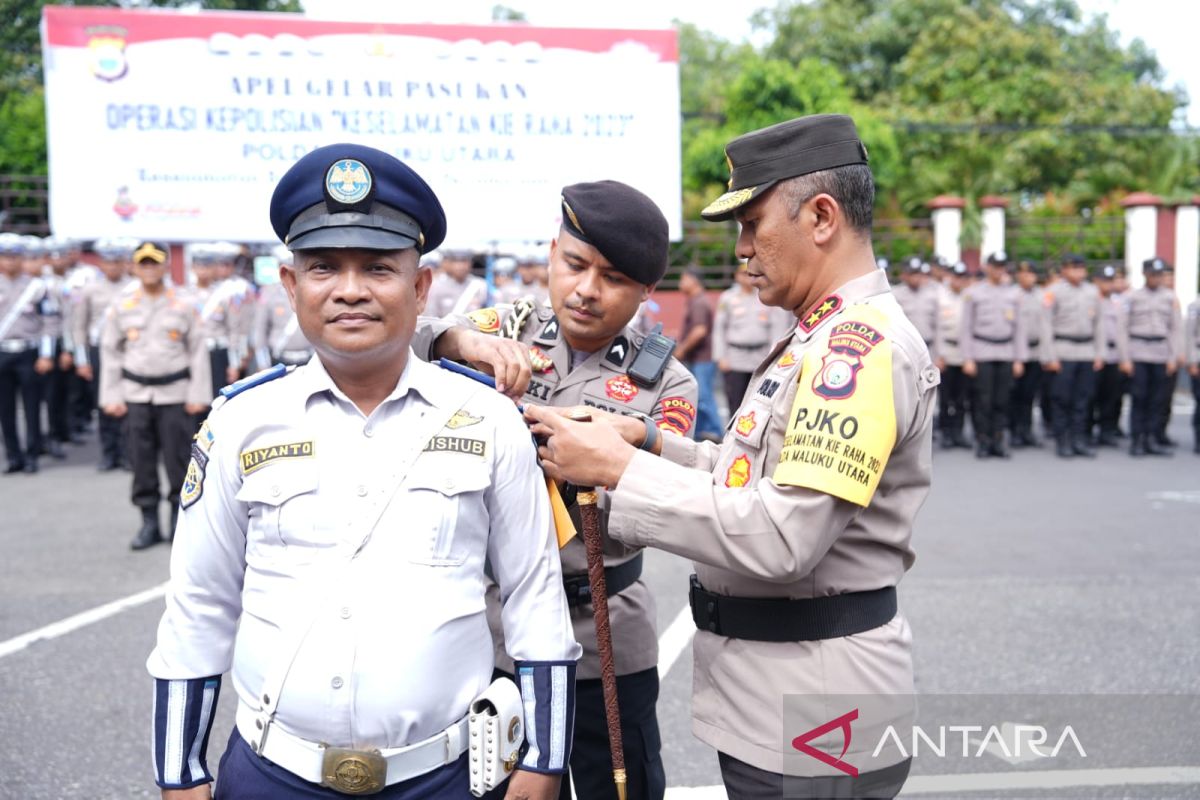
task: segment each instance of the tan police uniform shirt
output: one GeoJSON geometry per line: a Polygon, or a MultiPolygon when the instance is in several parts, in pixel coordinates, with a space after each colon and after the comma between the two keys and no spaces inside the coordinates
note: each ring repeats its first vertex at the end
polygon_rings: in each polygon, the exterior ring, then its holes
{"type": "Polygon", "coordinates": [[[1110,364],[1118,364],[1121,360],[1121,353],[1120,342],[1122,337],[1123,313],[1124,300],[1122,295],[1114,293],[1106,298],[1102,297],[1100,305],[1104,338],[1105,363],[1110,364]]]}
{"type": "Polygon", "coordinates": [[[1043,311],[1041,318],[1041,361],[1045,363],[1056,361],[1092,361],[1105,358],[1105,341],[1102,308],[1103,300],[1095,284],[1084,282],[1076,286],[1065,280],[1060,280],[1044,290],[1042,299],[1043,311]]]}
{"type": "Polygon", "coordinates": [[[961,319],[964,293],[947,289],[942,292],[940,301],[934,351],[949,366],[960,366],[964,363],[960,345],[961,319]]]}
{"type": "Polygon", "coordinates": [[[1180,315],[1179,302],[1174,292],[1164,287],[1153,290],[1143,287],[1128,294],[1122,313],[1121,339],[1119,343],[1122,360],[1147,363],[1166,364],[1178,358],[1180,315]]]}
{"type": "Polygon", "coordinates": [[[780,318],[773,309],[762,304],[754,290],[746,292],[736,285],[722,292],[718,300],[712,332],[712,359],[718,363],[724,361],[730,371],[752,373],[766,356],[774,343],[783,333],[778,323],[780,318]]]}
{"type": "Polygon", "coordinates": [[[165,288],[160,295],[151,298],[139,287],[122,295],[109,307],[101,338],[101,369],[99,389],[99,403],[102,407],[120,402],[162,405],[187,403],[208,404],[213,400],[210,363],[193,297],[185,289],[165,288]],[[122,377],[122,369],[140,376],[153,377],[171,374],[188,369],[189,376],[162,386],[147,386],[122,377]]]}
{"type": "Polygon", "coordinates": [[[53,357],[53,335],[48,331],[42,311],[42,303],[46,296],[47,289],[43,280],[21,273],[12,279],[0,274],[0,338],[6,350],[12,351],[23,343],[25,348],[38,348],[39,357],[53,357]]]}
{"type": "Polygon", "coordinates": [[[286,290],[282,284],[273,284],[262,288],[255,310],[255,316],[251,344],[261,368],[266,368],[278,359],[291,364],[305,363],[314,351],[300,328],[286,290]]]}
{"type": "Polygon", "coordinates": [[[103,276],[80,287],[74,298],[71,320],[75,350],[75,360],[78,365],[90,365],[89,347],[98,347],[107,310],[122,292],[135,290],[136,284],[125,277],[112,281],[103,276]]]}
{"type": "MultiPolygon", "coordinates": [[[[606,347],[571,367],[572,350],[562,335],[552,308],[544,305],[533,310],[523,327],[518,340],[529,346],[535,372],[521,402],[560,407],[586,405],[617,413],[647,415],[656,422],[663,438],[688,438],[695,420],[698,389],[694,378],[681,363],[672,357],[657,385],[649,388],[635,385],[626,373],[645,337],[628,327],[606,347]]],[[[609,600],[616,674],[625,675],[655,667],[658,661],[655,599],[642,579],[609,600]]],[[[500,306],[438,321],[424,316],[419,322],[412,349],[422,358],[430,357],[434,338],[453,324],[490,333],[501,332],[515,308],[511,306],[500,306]]],[[[580,679],[599,678],[600,670],[591,604],[571,607],[575,636],[584,649],[576,671],[580,679]]],[[[576,536],[560,550],[564,577],[586,576],[587,562],[582,536],[576,536]]],[[[610,540],[606,532],[607,512],[600,508],[605,567],[612,567],[634,558],[642,550],[610,540]]],[[[498,667],[512,671],[496,616],[491,615],[498,667]]],[[[577,531],[583,531],[577,505],[570,510],[577,531]]],[[[490,603],[493,610],[499,609],[496,602],[490,603]]]]}
{"type": "Polygon", "coordinates": [[[917,291],[902,282],[893,286],[892,291],[895,299],[927,345],[931,350],[935,347],[936,331],[938,316],[939,288],[935,282],[928,280],[917,291]]]}
{"type": "Polygon", "coordinates": [[[993,361],[1029,361],[1028,340],[1021,308],[1019,287],[1009,284],[996,285],[984,280],[965,289],[959,338],[964,360],[980,362],[993,361]]]}
{"type": "Polygon", "coordinates": [[[1040,356],[1046,344],[1044,329],[1047,319],[1045,293],[1053,289],[1059,282],[1047,287],[1032,286],[1028,291],[1017,285],[1017,290],[1020,301],[1020,309],[1027,347],[1027,357],[1029,361],[1046,360],[1040,356]]]}
{"type": "MultiPolygon", "coordinates": [[[[812,598],[895,586],[915,559],[910,543],[913,521],[928,492],[931,478],[931,422],[939,376],[920,335],[895,302],[884,274],[878,271],[851,280],[803,316],[790,338],[780,341],[757,371],[721,445],[672,437],[664,440],[663,459],[638,451],[610,497],[609,534],[628,545],[655,547],[692,559],[702,586],[721,595],[766,598],[812,598]]],[[[702,741],[756,767],[778,773],[784,770],[785,734],[782,717],[784,694],[883,693],[910,694],[914,691],[910,629],[902,613],[886,625],[849,637],[814,642],[770,643],[733,639],[698,630],[694,642],[693,731],[702,741]]],[[[882,732],[863,719],[846,760],[870,751],[882,732]]]]}
{"type": "Polygon", "coordinates": [[[463,314],[482,308],[487,300],[487,287],[485,281],[475,275],[469,275],[464,282],[460,283],[447,274],[439,271],[435,273],[426,301],[425,314],[436,317],[444,317],[452,313],[463,314]]]}
{"type": "Polygon", "coordinates": [[[1190,364],[1200,364],[1200,296],[1189,305],[1187,316],[1185,342],[1187,346],[1186,362],[1190,364]]]}

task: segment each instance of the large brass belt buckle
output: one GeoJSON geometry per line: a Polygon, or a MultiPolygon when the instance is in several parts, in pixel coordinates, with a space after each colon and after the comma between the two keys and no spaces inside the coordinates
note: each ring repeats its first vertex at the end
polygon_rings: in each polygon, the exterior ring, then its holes
{"type": "Polygon", "coordinates": [[[322,786],[350,795],[368,795],[377,793],[383,789],[386,784],[387,762],[377,751],[367,752],[336,748],[326,748],[323,759],[322,774],[322,786]]]}

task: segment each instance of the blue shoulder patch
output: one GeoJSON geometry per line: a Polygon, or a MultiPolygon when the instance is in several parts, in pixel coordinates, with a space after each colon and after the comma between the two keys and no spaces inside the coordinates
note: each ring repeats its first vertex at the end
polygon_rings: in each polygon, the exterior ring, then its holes
{"type": "Polygon", "coordinates": [[[221,389],[219,395],[227,401],[240,394],[250,389],[282,377],[292,371],[295,367],[280,363],[269,368],[248,376],[221,389]]]}

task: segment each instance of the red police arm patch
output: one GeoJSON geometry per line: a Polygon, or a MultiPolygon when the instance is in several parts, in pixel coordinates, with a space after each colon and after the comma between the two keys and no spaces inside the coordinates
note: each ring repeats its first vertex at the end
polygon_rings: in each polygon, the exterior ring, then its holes
{"type": "Polygon", "coordinates": [[[672,431],[680,435],[686,435],[691,429],[694,423],[696,414],[695,406],[687,398],[680,396],[673,396],[660,399],[656,422],[660,429],[672,431]]]}

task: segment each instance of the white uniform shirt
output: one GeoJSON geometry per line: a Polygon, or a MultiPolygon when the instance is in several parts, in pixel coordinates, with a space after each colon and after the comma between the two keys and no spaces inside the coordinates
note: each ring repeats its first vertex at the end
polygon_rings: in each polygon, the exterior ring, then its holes
{"type": "MultiPolygon", "coordinates": [[[[147,668],[158,679],[181,679],[219,675],[231,666],[239,700],[256,709],[265,679],[301,640],[278,701],[275,723],[305,739],[356,749],[401,747],[432,736],[465,715],[469,704],[492,680],[493,650],[485,613],[485,559],[502,590],[504,632],[515,661],[575,661],[581,651],[572,634],[543,481],[527,430],[510,401],[467,380],[410,357],[396,388],[373,413],[365,417],[334,384],[317,357],[285,377],[251,389],[213,411],[192,452],[208,447],[202,493],[182,513],[173,549],[167,606],[147,668]],[[457,413],[402,475],[396,464],[422,428],[457,413]]],[[[185,480],[185,505],[193,489],[185,480]]]]}

